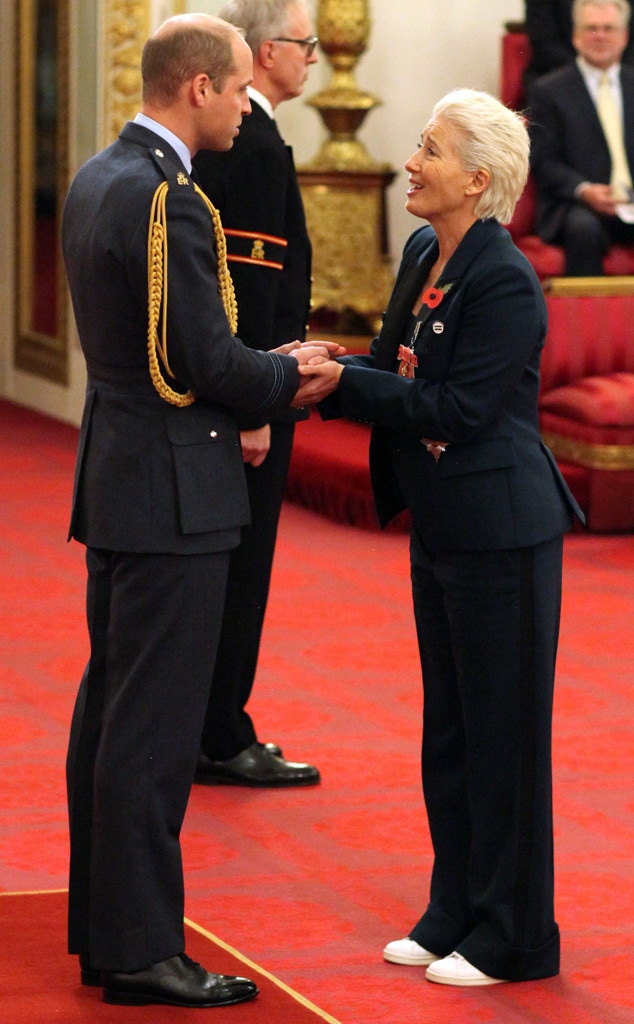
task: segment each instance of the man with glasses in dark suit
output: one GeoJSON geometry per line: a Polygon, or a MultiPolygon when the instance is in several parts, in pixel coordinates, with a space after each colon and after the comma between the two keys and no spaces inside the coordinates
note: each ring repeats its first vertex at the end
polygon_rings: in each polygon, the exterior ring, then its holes
{"type": "MultiPolygon", "coordinates": [[[[302,94],[311,65],[318,60],[310,17],[304,0],[233,0],[222,7],[218,15],[242,29],[254,57],[253,84],[248,88],[252,110],[230,152],[199,152],[193,161],[202,187],[220,211],[227,240],[228,259],[237,297],[240,338],[250,347],[267,350],[305,337],[310,302],[311,250],[291,149],[282,140],[273,115],[279,104],[302,94]]],[[[224,618],[197,771],[197,781],[258,787],[303,786],[320,782],[319,770],[311,764],[286,760],[276,743],[260,743],[246,705],[254,683],[270,581],[278,524],[291,455],[295,422],[308,414],[293,411],[274,416],[242,416],[240,423],[252,523],[243,533],[240,546],[232,553],[224,618]]]]}

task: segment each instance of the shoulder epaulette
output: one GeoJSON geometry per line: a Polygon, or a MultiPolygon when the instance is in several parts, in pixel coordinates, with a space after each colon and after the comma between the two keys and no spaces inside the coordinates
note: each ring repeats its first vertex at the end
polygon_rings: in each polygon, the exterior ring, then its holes
{"type": "MultiPolygon", "coordinates": [[[[168,376],[175,379],[170,367],[167,352],[167,306],[168,290],[167,281],[168,245],[166,199],[169,188],[190,188],[203,199],[211,215],[216,244],[218,264],[218,289],[233,336],[237,330],[237,306],[233,284],[227,264],[226,242],[218,212],[207,197],[182,168],[178,168],[166,160],[156,160],[167,179],[156,188],[151,207],[148,234],[148,352],[150,373],[153,384],[160,396],[171,404],[182,407],[190,405],[195,401],[196,395],[191,389],[184,393],[175,391],[166,381],[161,368],[161,364],[168,376]],[[161,322],[161,339],[157,333],[161,322]]],[[[163,153],[158,148],[152,151],[154,156],[161,158],[163,153]]]]}

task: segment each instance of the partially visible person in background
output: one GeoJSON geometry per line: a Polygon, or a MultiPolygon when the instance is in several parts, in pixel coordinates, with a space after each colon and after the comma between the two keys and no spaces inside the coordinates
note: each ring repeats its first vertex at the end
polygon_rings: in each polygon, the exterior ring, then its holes
{"type": "Polygon", "coordinates": [[[564,246],[566,276],[595,276],[603,274],[603,259],[611,243],[634,244],[634,224],[622,218],[621,204],[630,203],[634,165],[634,68],[622,65],[621,60],[628,38],[628,28],[631,9],[627,0],[576,0],[573,7],[574,27],[572,38],[577,55],[577,61],[538,79],[531,87],[528,98],[531,126],[531,166],[537,190],[537,231],[543,241],[564,246]]]}
{"type": "MultiPolygon", "coordinates": [[[[305,0],[233,0],[222,7],[218,15],[243,29],[254,58],[253,82],[248,90],[252,110],[230,152],[200,151],[193,160],[200,184],[219,210],[227,240],[228,259],[236,292],[240,340],[252,348],[268,350],[305,337],[310,304],[311,250],[291,149],[283,142],[273,115],[279,104],[302,94],[311,65],[317,61],[316,42],[305,0]]],[[[291,455],[295,422],[308,414],[290,410],[271,417],[264,411],[239,418],[251,515],[251,525],[243,530],[241,544],[231,554],[225,610],[197,770],[196,781],[261,787],[300,786],[320,782],[319,770],[311,764],[286,760],[278,743],[260,743],[251,717],[245,708],[253,687],[270,584],[277,530],[291,455]]]]}
{"type": "Polygon", "coordinates": [[[370,466],[378,518],[383,527],[406,506],[411,512],[411,580],[424,689],[422,779],[434,855],[429,904],[406,938],[388,942],[383,957],[393,963],[426,967],[426,979],[443,985],[476,986],[549,977],[559,972],[560,938],[554,912],[551,730],[554,674],[560,616],[563,538],[580,511],[540,435],[538,419],[539,365],[548,323],[544,295],[534,271],[505,230],[528,176],[529,138],[523,118],[486,93],[459,89],[437,103],[422,134],[421,147],[405,164],[409,177],[406,209],[428,223],[409,238],[381,330],[368,356],[351,356],[319,366],[295,400],[301,404],[320,401],[323,417],[344,416],[372,422],[370,466]]]}
{"type": "MultiPolygon", "coordinates": [[[[524,81],[527,91],[535,78],[557,68],[574,62],[576,53],[572,40],[573,23],[572,18],[573,0],[525,0],[525,24],[531,47],[531,59],[524,75],[524,81]]],[[[634,64],[634,40],[629,39],[621,59],[626,63],[634,64]]]]}

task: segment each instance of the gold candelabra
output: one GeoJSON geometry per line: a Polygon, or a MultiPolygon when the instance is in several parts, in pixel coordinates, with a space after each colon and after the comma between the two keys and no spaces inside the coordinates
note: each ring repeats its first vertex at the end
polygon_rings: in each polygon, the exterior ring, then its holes
{"type": "Polygon", "coordinates": [[[367,47],[370,31],[369,0],[320,0],[317,11],[317,29],[322,49],[333,69],[331,81],[326,88],[308,100],[308,104],[318,111],[329,133],[319,153],[308,165],[309,169],[372,170],[385,166],[372,159],[361,141],[355,137],[368,112],[381,103],[379,98],[358,88],[354,75],[354,68],[367,47]]]}
{"type": "Polygon", "coordinates": [[[326,88],[307,100],[308,105],[317,110],[329,134],[316,156],[298,171],[314,254],[313,323],[331,325],[335,332],[371,334],[375,332],[391,291],[393,279],[387,241],[385,192],[395,175],[389,165],[373,159],[356,135],[368,112],[381,103],[379,98],[358,88],[354,74],[355,65],[368,46],[371,24],[368,0],[318,0],[316,26],[321,48],[333,69],[331,81],[326,88]]]}

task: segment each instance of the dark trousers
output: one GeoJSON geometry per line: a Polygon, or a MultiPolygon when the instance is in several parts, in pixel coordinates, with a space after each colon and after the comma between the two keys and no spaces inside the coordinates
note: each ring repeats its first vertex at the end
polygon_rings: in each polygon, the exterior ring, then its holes
{"type": "Polygon", "coordinates": [[[251,525],[243,530],[241,544],[231,552],[224,616],[201,746],[204,753],[213,760],[229,760],[256,741],[256,732],[250,716],[245,708],[253,687],[268,596],[278,525],[291,455],[295,423],[273,423],[271,427],[271,446],[266,459],[259,467],[245,466],[251,513],[251,525]]]}
{"type": "Polygon", "coordinates": [[[603,276],[603,259],[612,243],[634,244],[634,225],[627,224],[615,217],[601,217],[588,207],[581,204],[572,204],[566,213],[562,226],[561,239],[565,254],[565,268],[564,272],[566,276],[603,276]]]}
{"type": "Polygon", "coordinates": [[[73,716],[67,760],[67,778],[71,847],[69,906],[69,952],[83,954],[94,967],[134,971],[184,951],[184,890],[179,835],[193,779],[222,613],[229,552],[186,556],[121,554],[87,549],[87,614],[90,639],[90,659],[81,683],[73,716]]]}
{"type": "Polygon", "coordinates": [[[456,949],[472,964],[491,976],[517,981],[557,974],[559,963],[559,933],[554,918],[551,734],[553,688],[561,594],[562,538],[532,548],[504,551],[429,553],[415,530],[411,540],[411,566],[415,615],[423,675],[424,697],[422,767],[423,787],[434,854],[429,906],[409,937],[442,957],[456,949]]]}

